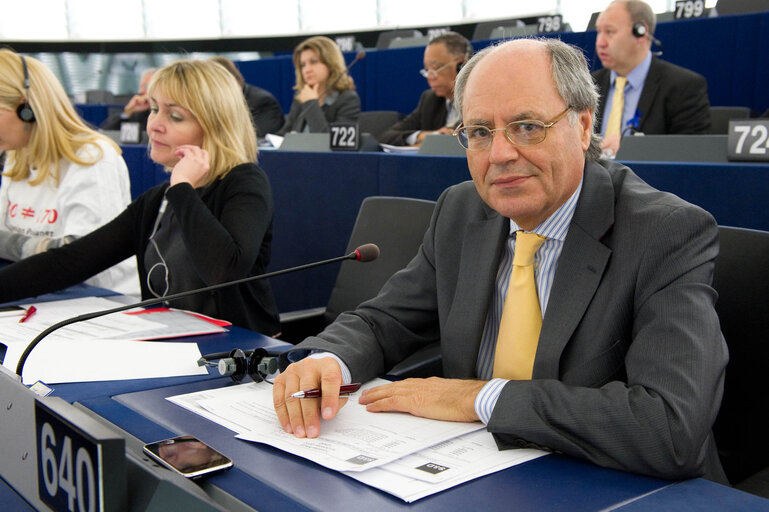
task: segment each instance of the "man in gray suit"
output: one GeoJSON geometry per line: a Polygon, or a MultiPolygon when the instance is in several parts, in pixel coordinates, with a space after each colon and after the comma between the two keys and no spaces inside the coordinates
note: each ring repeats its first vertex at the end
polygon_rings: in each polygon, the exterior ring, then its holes
{"type": "MultiPolygon", "coordinates": [[[[465,124],[458,130],[473,181],[450,187],[441,196],[419,252],[408,266],[390,279],[376,298],[341,316],[322,333],[296,346],[316,352],[286,368],[274,383],[275,412],[284,429],[300,437],[318,437],[321,419],[331,419],[342,404],[337,396],[340,382],[365,381],[381,374],[419,348],[440,341],[445,378],[410,379],[367,390],[358,398],[371,412],[402,411],[421,416],[454,421],[484,421],[501,448],[535,446],[592,461],[603,466],[672,479],[702,476],[725,483],[711,431],[719,407],[728,355],[714,307],[716,295],[710,284],[718,248],[717,227],[710,214],[672,195],[655,190],[621,164],[599,160],[600,146],[592,127],[597,94],[581,51],[554,39],[518,39],[481,51],[462,69],[455,90],[465,124]],[[547,238],[535,256],[536,288],[543,318],[530,379],[495,378],[493,357],[518,230],[537,233],[547,238]],[[318,386],[323,390],[321,400],[289,400],[290,393],[318,386]]],[[[293,361],[306,353],[295,349],[287,357],[293,361]]]]}

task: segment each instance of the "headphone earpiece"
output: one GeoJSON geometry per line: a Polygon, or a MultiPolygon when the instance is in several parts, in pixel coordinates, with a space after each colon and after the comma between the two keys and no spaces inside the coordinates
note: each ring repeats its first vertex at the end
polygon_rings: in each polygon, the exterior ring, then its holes
{"type": "Polygon", "coordinates": [[[28,101],[29,100],[30,84],[28,68],[24,55],[20,55],[23,71],[24,79],[23,84],[25,92],[26,101],[20,104],[17,108],[16,112],[19,119],[26,123],[30,123],[35,122],[35,115],[28,101]]]}
{"type": "Polygon", "coordinates": [[[639,23],[634,24],[632,28],[632,33],[636,38],[640,38],[645,36],[648,32],[648,30],[647,26],[643,23],[639,22],[639,23]]]}
{"type": "Polygon", "coordinates": [[[268,375],[275,373],[278,369],[278,358],[271,356],[264,348],[258,348],[253,350],[245,351],[238,349],[234,349],[230,352],[228,357],[224,357],[220,354],[215,354],[204,356],[205,360],[213,359],[220,357],[217,367],[221,376],[230,376],[234,382],[240,382],[244,379],[246,375],[250,376],[254,382],[260,382],[265,379],[268,375]]]}
{"type": "Polygon", "coordinates": [[[456,73],[459,73],[461,70],[465,63],[465,61],[461,61],[457,63],[456,68],[456,73]]]}

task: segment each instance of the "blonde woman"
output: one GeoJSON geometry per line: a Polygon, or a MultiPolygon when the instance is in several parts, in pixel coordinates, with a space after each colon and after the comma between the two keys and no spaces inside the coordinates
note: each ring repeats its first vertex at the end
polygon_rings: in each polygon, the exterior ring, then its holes
{"type": "MultiPolygon", "coordinates": [[[[90,234],[60,248],[27,259],[0,271],[0,303],[61,288],[77,282],[131,255],[137,257],[142,298],[158,297],[263,273],[269,261],[272,236],[273,208],[270,185],[264,172],[256,165],[257,147],[256,136],[242,92],[234,77],[222,65],[209,61],[179,61],[157,71],[149,85],[150,113],[147,126],[150,159],[164,166],[170,174],[170,181],[147,191],[111,222],[90,234]]],[[[265,279],[172,301],[171,305],[228,320],[237,325],[267,334],[276,334],[279,329],[277,310],[269,284],[265,279]]]]}
{"type": "Polygon", "coordinates": [[[356,92],[353,79],[348,75],[343,55],[335,42],[327,37],[315,36],[304,41],[297,46],[293,54],[296,84],[294,88],[296,92],[288,115],[280,133],[295,132],[323,133],[329,131],[329,123],[337,121],[356,121],[360,113],[360,99],[356,92]]]}
{"type": "MultiPolygon", "coordinates": [[[[0,258],[16,261],[64,244],[88,233],[112,219],[131,201],[128,171],[118,146],[86,125],[76,113],[58,80],[44,65],[34,58],[21,56],[7,49],[0,49],[0,151],[6,151],[0,190],[0,258]]],[[[135,262],[127,261],[103,271],[89,280],[90,284],[138,296],[139,288],[135,262]]]]}

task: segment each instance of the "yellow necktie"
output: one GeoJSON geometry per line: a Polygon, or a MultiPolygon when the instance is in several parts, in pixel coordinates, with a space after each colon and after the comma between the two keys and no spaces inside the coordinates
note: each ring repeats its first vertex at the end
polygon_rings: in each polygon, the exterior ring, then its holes
{"type": "Polygon", "coordinates": [[[533,367],[542,321],[542,316],[537,294],[533,266],[535,253],[546,239],[535,233],[527,233],[517,230],[513,264],[499,329],[494,360],[493,377],[520,380],[531,379],[533,367]]]}
{"type": "Polygon", "coordinates": [[[621,125],[624,106],[624,89],[627,82],[627,78],[618,75],[615,80],[615,87],[610,114],[605,133],[605,135],[614,135],[621,134],[621,125]]]}

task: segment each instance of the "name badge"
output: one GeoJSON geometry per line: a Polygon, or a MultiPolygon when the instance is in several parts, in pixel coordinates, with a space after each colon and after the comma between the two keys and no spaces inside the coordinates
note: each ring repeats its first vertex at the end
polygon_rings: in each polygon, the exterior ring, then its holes
{"type": "Polygon", "coordinates": [[[754,119],[752,120],[733,120],[729,122],[728,145],[728,151],[727,156],[728,160],[769,161],[769,119],[754,119]]]}

